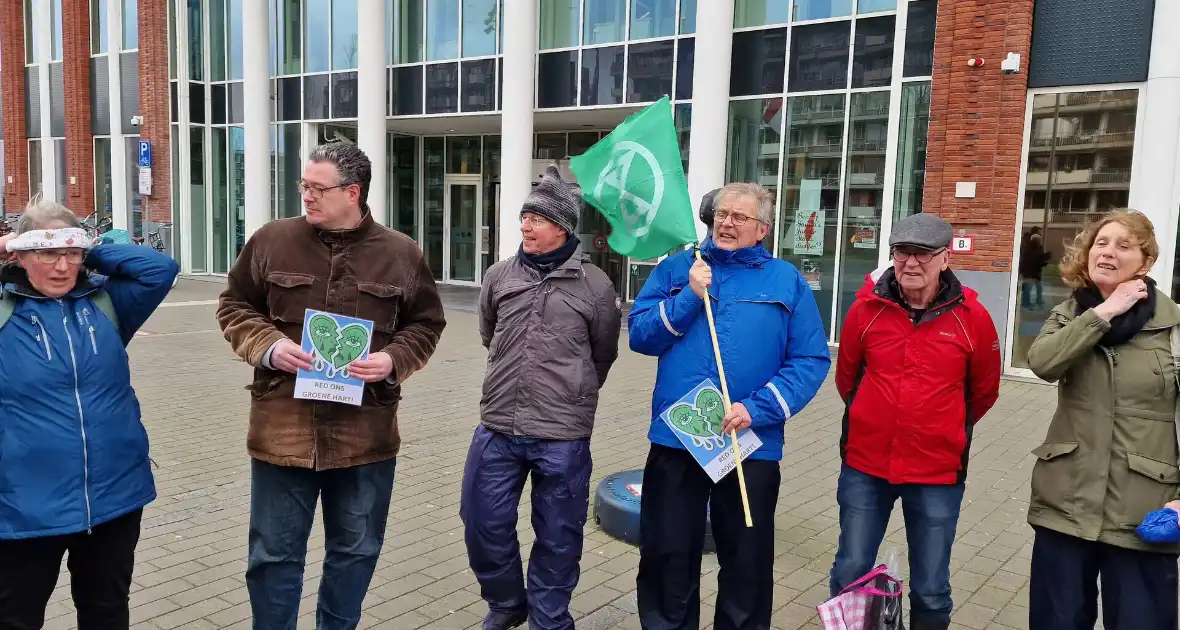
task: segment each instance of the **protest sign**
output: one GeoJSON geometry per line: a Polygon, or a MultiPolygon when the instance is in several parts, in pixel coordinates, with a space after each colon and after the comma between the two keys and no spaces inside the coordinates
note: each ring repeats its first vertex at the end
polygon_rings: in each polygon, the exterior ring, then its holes
{"type": "Polygon", "coordinates": [[[310,309],[306,309],[301,347],[303,351],[313,355],[312,370],[298,370],[294,397],[301,399],[336,402],[357,406],[361,405],[365,382],[350,375],[348,368],[353,361],[368,358],[373,329],[373,322],[310,309]]]}

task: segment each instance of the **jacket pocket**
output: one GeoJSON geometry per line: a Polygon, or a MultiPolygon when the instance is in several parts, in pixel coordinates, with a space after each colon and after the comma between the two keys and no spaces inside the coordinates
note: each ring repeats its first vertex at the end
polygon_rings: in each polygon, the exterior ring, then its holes
{"type": "Polygon", "coordinates": [[[1030,509],[1046,509],[1066,515],[1072,514],[1075,489],[1074,484],[1078,442],[1047,442],[1031,451],[1037,458],[1032,475],[1032,500],[1030,509]]]}
{"type": "MultiPolygon", "coordinates": [[[[1127,457],[1127,466],[1131,472],[1121,486],[1119,495],[1122,503],[1119,507],[1118,513],[1122,519],[1124,527],[1136,527],[1149,512],[1161,508],[1168,502],[1176,499],[1177,490],[1180,485],[1180,470],[1175,463],[1163,462],[1140,454],[1128,452],[1127,457]]],[[[1118,479],[1112,479],[1112,483],[1117,483],[1118,479]]]]}
{"type": "Polygon", "coordinates": [[[401,288],[392,285],[369,282],[358,282],[358,299],[356,317],[373,321],[375,329],[384,332],[391,333],[395,331],[402,292],[401,288]]]}
{"type": "Polygon", "coordinates": [[[307,274],[280,272],[272,272],[267,277],[267,301],[271,319],[291,323],[299,323],[303,321],[305,312],[311,305],[312,291],[315,278],[307,274]]]}
{"type": "Polygon", "coordinates": [[[256,380],[246,387],[254,400],[263,400],[275,392],[287,377],[283,376],[278,376],[267,379],[256,380]]]}

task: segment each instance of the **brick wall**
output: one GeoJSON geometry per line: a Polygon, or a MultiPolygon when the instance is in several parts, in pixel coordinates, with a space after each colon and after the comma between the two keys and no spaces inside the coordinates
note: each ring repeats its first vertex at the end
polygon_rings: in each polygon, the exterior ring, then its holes
{"type": "Polygon", "coordinates": [[[5,185],[5,206],[10,213],[20,211],[28,201],[29,193],[28,170],[28,147],[26,133],[25,102],[25,51],[22,0],[0,0],[0,59],[0,93],[4,99],[3,106],[5,185]]]}
{"type": "Polygon", "coordinates": [[[974,253],[955,256],[955,268],[978,271],[1008,271],[1011,267],[1023,140],[1027,92],[1027,72],[1035,0],[956,0],[939,3],[938,11],[924,199],[924,210],[943,217],[959,230],[975,236],[974,253]],[[1009,51],[1021,54],[1021,72],[1009,76],[1002,73],[999,65],[1009,51]],[[976,182],[978,188],[974,199],[955,198],[956,182],[976,182]],[[985,59],[983,67],[969,67],[966,62],[975,56],[985,59]]]}
{"type": "Polygon", "coordinates": [[[67,198],[62,202],[79,216],[87,216],[94,213],[94,146],[91,123],[91,108],[89,66],[90,62],[90,27],[88,2],[62,2],[63,75],[66,98],[65,109],[66,118],[67,198]]]}
{"type": "Polygon", "coordinates": [[[151,221],[162,222],[172,221],[170,191],[171,184],[170,115],[168,20],[167,0],[138,0],[140,104],[142,118],[141,139],[152,142],[152,194],[148,200],[151,221]]]}

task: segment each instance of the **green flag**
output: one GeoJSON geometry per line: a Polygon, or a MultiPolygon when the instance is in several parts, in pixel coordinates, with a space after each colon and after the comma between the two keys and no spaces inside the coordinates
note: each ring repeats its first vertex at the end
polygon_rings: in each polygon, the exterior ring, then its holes
{"type": "Polygon", "coordinates": [[[613,131],[580,156],[571,159],[570,167],[582,189],[585,200],[601,211],[613,228],[607,242],[618,253],[640,259],[656,258],[681,245],[697,242],[697,234],[669,99],[665,97],[629,117],[613,131]]]}

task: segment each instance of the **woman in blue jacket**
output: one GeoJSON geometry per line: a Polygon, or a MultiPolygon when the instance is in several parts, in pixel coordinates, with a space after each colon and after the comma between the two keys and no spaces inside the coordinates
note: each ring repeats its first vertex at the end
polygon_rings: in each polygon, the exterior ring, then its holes
{"type": "Polygon", "coordinates": [[[0,628],[40,628],[43,624],[46,605],[56,584],[63,556],[67,556],[79,629],[129,627],[128,597],[143,507],[156,497],[148,454],[148,440],[131,380],[125,345],[166,296],[179,269],[172,259],[145,246],[104,244],[96,247],[74,213],[55,203],[35,200],[26,209],[14,233],[0,237],[0,386],[0,628]]]}

